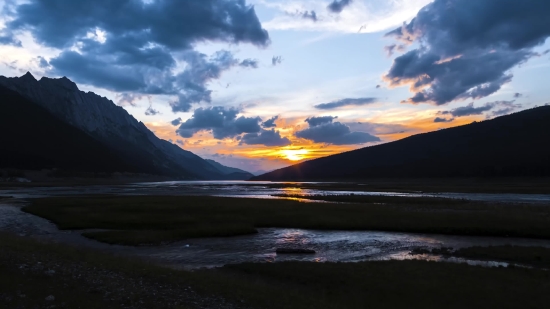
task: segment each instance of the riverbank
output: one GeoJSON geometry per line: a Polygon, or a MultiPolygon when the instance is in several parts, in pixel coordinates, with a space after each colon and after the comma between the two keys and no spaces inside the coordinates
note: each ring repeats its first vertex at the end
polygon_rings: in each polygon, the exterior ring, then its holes
{"type": "Polygon", "coordinates": [[[237,309],[249,307],[237,302],[232,302],[208,292],[199,293],[194,289],[195,283],[188,273],[178,272],[133,258],[117,256],[98,251],[58,244],[41,242],[29,238],[0,233],[0,294],[0,308],[95,308],[178,308],[232,308],[237,309]]]}
{"type": "MultiPolygon", "coordinates": [[[[270,189],[298,190],[343,191],[394,192],[407,193],[447,193],[451,192],[458,193],[518,194],[550,194],[550,178],[426,178],[424,179],[369,179],[358,181],[349,181],[327,180],[327,182],[266,182],[244,181],[182,181],[188,184],[197,184],[205,187],[236,184],[241,187],[250,188],[260,186],[270,189]]],[[[146,175],[120,175],[115,177],[92,177],[88,178],[62,177],[31,177],[32,182],[0,182],[0,189],[72,187],[103,186],[131,186],[137,184],[147,185],[153,183],[160,184],[180,186],[179,181],[165,177],[146,175]]]]}
{"type": "Polygon", "coordinates": [[[481,203],[462,200],[432,198],[374,197],[370,199],[363,197],[356,203],[305,203],[300,201],[218,197],[184,196],[81,196],[73,197],[36,199],[22,210],[52,221],[62,230],[87,230],[84,236],[107,243],[129,245],[157,244],[197,237],[231,236],[255,233],[257,228],[269,227],[310,229],[315,230],[364,230],[482,236],[539,238],[550,239],[550,208],[543,205],[481,203]]]}
{"type": "Polygon", "coordinates": [[[544,308],[550,307],[549,272],[535,269],[509,268],[486,268],[461,264],[412,261],[392,261],[349,263],[309,263],[297,262],[231,265],[221,268],[189,272],[157,266],[135,258],[115,256],[97,251],[56,244],[38,242],[34,240],[0,233],[0,272],[0,307],[5,308],[176,308],[289,308],[396,308],[400,307],[430,309],[435,308],[544,308]]]}

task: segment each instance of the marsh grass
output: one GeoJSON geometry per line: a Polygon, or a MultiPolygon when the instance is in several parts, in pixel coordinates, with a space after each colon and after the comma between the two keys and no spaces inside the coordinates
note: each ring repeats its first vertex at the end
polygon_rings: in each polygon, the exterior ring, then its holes
{"type": "Polygon", "coordinates": [[[500,246],[480,247],[478,246],[458,249],[450,254],[453,256],[461,257],[471,259],[493,261],[504,261],[539,267],[543,267],[547,268],[550,267],[550,248],[538,247],[534,247],[514,246],[508,245],[506,246],[500,246]]]}
{"type": "Polygon", "coordinates": [[[544,308],[550,304],[550,276],[548,272],[520,269],[488,268],[476,267],[460,264],[413,261],[386,261],[382,262],[340,263],[321,263],[291,262],[268,264],[244,264],[227,266],[222,269],[200,271],[204,276],[213,275],[218,276],[217,289],[223,293],[231,293],[263,308],[505,308],[544,308]]]}
{"type": "Polygon", "coordinates": [[[411,202],[401,202],[399,197],[384,197],[387,203],[368,203],[354,204],[306,203],[290,200],[275,200],[240,198],[185,196],[95,196],[91,197],[76,197],[37,199],[23,210],[53,221],[61,229],[98,229],[106,231],[87,232],[86,236],[103,242],[129,245],[154,244],[194,237],[231,236],[254,233],[256,228],[269,227],[329,230],[369,230],[468,235],[550,238],[550,208],[542,206],[474,203],[440,199],[431,204],[420,198],[421,203],[411,202]]]}
{"type": "Polygon", "coordinates": [[[403,205],[415,205],[419,206],[423,205],[430,206],[455,205],[465,205],[469,203],[468,200],[462,199],[443,198],[435,197],[418,197],[374,195],[352,194],[325,194],[307,195],[285,194],[280,194],[272,195],[277,197],[306,199],[311,200],[332,202],[353,203],[378,204],[403,205]]]}

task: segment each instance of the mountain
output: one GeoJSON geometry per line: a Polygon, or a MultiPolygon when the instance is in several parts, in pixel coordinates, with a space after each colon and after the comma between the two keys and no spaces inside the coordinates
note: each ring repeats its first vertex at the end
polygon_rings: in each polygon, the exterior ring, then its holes
{"type": "Polygon", "coordinates": [[[252,178],[251,180],[293,181],[302,180],[356,180],[374,178],[386,178],[399,177],[403,178],[440,177],[493,177],[516,176],[550,176],[550,112],[550,106],[543,106],[490,120],[413,136],[397,141],[347,152],[305,162],[252,178]]]}
{"type": "MultiPolygon", "coordinates": [[[[44,77],[38,81],[28,72],[23,77],[7,78],[0,75],[0,85],[13,91],[44,109],[61,121],[83,132],[106,147],[116,156],[123,159],[127,164],[147,173],[172,176],[188,179],[196,179],[219,180],[232,179],[233,175],[223,173],[202,158],[167,141],[158,138],[142,123],[138,121],[125,110],[111,101],[92,92],[84,92],[79,90],[76,84],[65,77],[58,79],[44,77]]],[[[24,121],[25,114],[15,116],[24,121]]],[[[52,135],[50,139],[56,138],[52,135]]]]}
{"type": "Polygon", "coordinates": [[[228,176],[232,179],[237,180],[247,180],[254,176],[254,175],[246,171],[237,168],[229,167],[223,165],[213,160],[208,159],[204,159],[221,173],[228,176]]]}
{"type": "Polygon", "coordinates": [[[80,130],[73,127],[56,118],[43,108],[31,102],[15,92],[0,86],[0,140],[0,168],[33,169],[48,169],[59,168],[65,170],[88,172],[147,172],[147,170],[130,164],[115,154],[105,145],[80,130]]]}

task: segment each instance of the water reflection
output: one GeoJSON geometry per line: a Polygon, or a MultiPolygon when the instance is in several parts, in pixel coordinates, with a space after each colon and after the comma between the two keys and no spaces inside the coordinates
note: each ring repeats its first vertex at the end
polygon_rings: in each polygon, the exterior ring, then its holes
{"type": "Polygon", "coordinates": [[[281,245],[287,245],[284,247],[293,248],[300,247],[300,246],[308,244],[311,242],[311,236],[307,235],[305,230],[283,230],[283,234],[277,237],[276,244],[281,245]]]}
{"type": "MultiPolygon", "coordinates": [[[[248,262],[267,262],[298,261],[321,262],[357,262],[371,260],[406,259],[419,259],[433,261],[456,261],[433,255],[409,255],[411,251],[419,248],[430,249],[444,247],[460,248],[474,246],[518,245],[525,246],[537,246],[550,247],[550,240],[540,240],[504,238],[455,236],[363,231],[320,231],[312,230],[267,228],[259,230],[259,234],[227,238],[196,239],[185,242],[191,246],[184,250],[181,244],[174,244],[160,248],[143,248],[140,254],[144,256],[150,256],[174,267],[190,269],[204,267],[214,267],[229,264],[248,262]],[[315,250],[316,254],[291,254],[277,255],[274,250],[280,248],[309,249],[315,250]]],[[[495,266],[501,265],[477,261],[478,265],[495,266]]],[[[456,262],[466,262],[466,260],[457,259],[456,262]]]]}
{"type": "Polygon", "coordinates": [[[327,186],[335,188],[342,184],[342,188],[349,187],[350,183],[288,182],[259,182],[237,181],[171,181],[167,182],[139,183],[125,185],[103,186],[59,187],[23,188],[0,190],[0,196],[12,196],[20,198],[29,198],[53,196],[63,196],[87,194],[147,195],[203,195],[276,199],[282,198],[273,195],[287,194],[304,196],[295,200],[306,202],[320,202],[308,200],[307,195],[347,195],[351,194],[360,195],[373,195],[415,197],[441,197],[494,202],[525,203],[550,203],[550,194],[496,194],[474,193],[430,193],[376,192],[356,190],[350,191],[343,189],[334,189],[324,190],[327,186]],[[308,188],[300,188],[306,184],[308,188]]]}

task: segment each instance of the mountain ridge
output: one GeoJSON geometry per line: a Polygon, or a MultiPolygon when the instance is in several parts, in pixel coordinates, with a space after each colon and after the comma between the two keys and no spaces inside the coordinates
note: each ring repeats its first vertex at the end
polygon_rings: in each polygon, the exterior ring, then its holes
{"type": "Polygon", "coordinates": [[[31,101],[44,108],[57,118],[81,130],[115,150],[118,155],[133,160],[135,164],[142,164],[154,168],[160,174],[189,178],[213,180],[225,180],[232,177],[223,173],[206,161],[198,156],[156,136],[141,122],[137,120],[124,109],[106,98],[91,92],[84,92],[79,90],[77,85],[66,77],[56,79],[44,77],[37,81],[31,73],[27,72],[24,76],[11,78],[0,76],[0,85],[18,93],[31,101]]]}
{"type": "Polygon", "coordinates": [[[308,161],[251,178],[251,180],[296,181],[300,180],[305,181],[322,180],[326,181],[343,180],[355,180],[375,178],[396,178],[465,177],[550,176],[550,145],[542,141],[550,140],[550,106],[543,106],[513,114],[470,124],[411,136],[401,140],[351,151],[308,161]]]}

